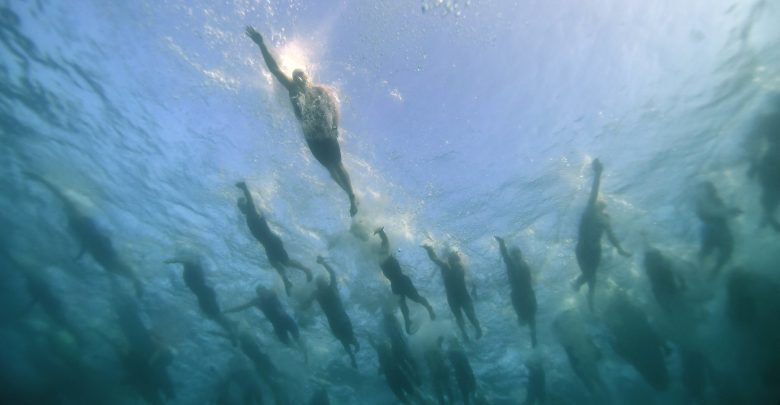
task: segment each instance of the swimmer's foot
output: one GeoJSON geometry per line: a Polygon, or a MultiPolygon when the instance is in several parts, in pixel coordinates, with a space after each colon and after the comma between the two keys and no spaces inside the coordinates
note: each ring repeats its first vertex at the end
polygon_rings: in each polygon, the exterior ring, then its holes
{"type": "Polygon", "coordinates": [[[353,195],[350,199],[350,216],[354,217],[357,213],[358,211],[358,204],[356,199],[353,195]]]}

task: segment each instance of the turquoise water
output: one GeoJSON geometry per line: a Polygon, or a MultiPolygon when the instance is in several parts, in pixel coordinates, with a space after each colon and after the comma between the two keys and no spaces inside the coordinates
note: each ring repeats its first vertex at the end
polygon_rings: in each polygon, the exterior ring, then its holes
{"type": "MultiPolygon", "coordinates": [[[[421,306],[410,304],[417,331],[408,341],[419,355],[440,335],[459,336],[438,272],[419,245],[431,239],[440,251],[452,245],[465,256],[469,280],[477,286],[475,308],[486,335],[477,342],[463,343],[484,396],[490,403],[518,403],[525,398],[528,358],[538,357],[545,367],[549,403],[690,403],[681,376],[681,346],[704,352],[712,370],[705,397],[711,403],[777,403],[778,378],[771,379],[776,333],[778,234],[761,224],[760,185],[746,174],[761,148],[762,117],[777,113],[780,88],[779,3],[770,1],[697,1],[489,2],[433,1],[308,3],[299,1],[119,2],[79,1],[4,1],[0,7],[0,119],[2,243],[17,265],[3,259],[0,330],[0,393],[14,403],[134,403],[142,400],[125,381],[123,367],[110,343],[124,341],[112,302],[133,292],[131,282],[107,274],[89,254],[73,261],[79,250],[60,200],[24,173],[32,171],[58,186],[111,237],[116,250],[142,280],[145,292],[136,302],[143,323],[176,352],[168,370],[177,394],[172,403],[210,403],[232,367],[247,361],[216,324],[204,318],[178,267],[162,263],[176,254],[199,255],[223,309],[251,300],[257,283],[273,288],[300,324],[310,360],[280,343],[258,310],[228,316],[253,332],[280,372],[289,403],[304,403],[320,387],[326,387],[333,403],[394,403],[367,337],[380,335],[381,311],[395,301],[377,263],[376,226],[385,226],[401,265],[440,316],[431,324],[421,306]],[[360,203],[360,214],[350,219],[347,199],[307,149],[284,89],[270,76],[255,45],[243,33],[247,24],[261,31],[286,72],[302,66],[316,83],[326,84],[339,96],[342,153],[360,203]],[[300,308],[312,286],[294,270],[289,274],[297,288],[290,298],[237,210],[235,181],[246,179],[258,204],[292,256],[321,273],[315,256],[326,255],[340,276],[340,291],[362,347],[354,371],[318,307],[300,308]],[[569,284],[579,273],[574,253],[579,220],[587,201],[594,157],[605,164],[601,193],[618,239],[634,256],[624,259],[604,241],[595,312],[588,311],[585,289],[575,294],[569,284]],[[669,387],[657,391],[612,348],[609,303],[623,292],[645,312],[654,330],[668,342],[669,387]],[[697,185],[713,181],[723,201],[745,212],[729,222],[736,242],[733,258],[716,278],[698,258],[700,222],[696,215],[697,185]],[[539,347],[533,351],[526,326],[518,326],[510,301],[506,275],[493,234],[522,249],[531,269],[538,306],[539,347]],[[601,353],[598,365],[607,393],[591,394],[571,368],[553,321],[571,308],[601,353]],[[642,262],[647,243],[678,259],[688,285],[682,320],[664,314],[654,299],[642,262]],[[63,341],[56,322],[38,304],[30,308],[25,276],[35,273],[51,286],[69,323],[82,334],[76,347],[63,341]],[[737,267],[762,277],[748,289],[764,310],[747,326],[729,318],[728,284],[737,267]]],[[[273,398],[269,386],[262,385],[267,402],[273,398]]],[[[428,383],[421,389],[433,399],[428,383]]]]}

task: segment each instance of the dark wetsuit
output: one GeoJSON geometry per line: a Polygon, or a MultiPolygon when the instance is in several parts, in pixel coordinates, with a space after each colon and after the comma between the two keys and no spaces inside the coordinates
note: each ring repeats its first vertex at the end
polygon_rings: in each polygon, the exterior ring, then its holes
{"type": "Polygon", "coordinates": [[[578,240],[575,251],[577,260],[582,273],[586,280],[595,280],[596,271],[600,263],[602,249],[601,246],[601,239],[604,231],[604,227],[602,219],[597,207],[594,205],[589,205],[583,215],[580,222],[578,234],[578,240]]]}
{"type": "Polygon", "coordinates": [[[417,383],[419,380],[419,375],[416,363],[409,348],[402,329],[395,316],[391,313],[385,311],[383,319],[383,328],[386,335],[390,339],[393,357],[398,361],[401,368],[417,383]]]}
{"type": "Polygon", "coordinates": [[[290,342],[290,335],[294,340],[299,340],[299,330],[296,323],[284,310],[278,298],[273,293],[269,293],[264,296],[257,297],[253,302],[263,313],[271,323],[277,336],[282,342],[286,344],[290,342]]]}
{"type": "Polygon", "coordinates": [[[393,357],[390,348],[385,344],[376,347],[380,368],[380,372],[385,375],[386,382],[400,402],[407,403],[409,399],[415,395],[415,389],[412,383],[408,377],[403,371],[398,363],[393,357]]]}
{"type": "Polygon", "coordinates": [[[448,352],[449,359],[455,374],[457,384],[460,390],[465,404],[469,404],[476,392],[476,380],[469,361],[465,353],[460,350],[451,348],[448,352]]]}
{"type": "Polygon", "coordinates": [[[518,322],[522,325],[528,324],[530,329],[532,344],[533,348],[537,345],[535,315],[537,311],[537,304],[534,291],[531,282],[530,266],[520,257],[513,258],[509,254],[502,239],[500,246],[502,257],[505,263],[511,294],[511,299],[513,307],[518,318],[518,322]]]}
{"type": "Polygon", "coordinates": [[[442,269],[442,276],[445,288],[448,303],[452,312],[455,314],[460,313],[468,307],[473,306],[470,294],[468,292],[465,280],[465,271],[462,266],[458,265],[457,266],[447,265],[447,270],[442,269]]]}
{"type": "Polygon", "coordinates": [[[675,274],[672,263],[656,249],[649,249],[645,254],[644,264],[646,273],[650,281],[653,293],[656,300],[665,311],[670,312],[675,298],[679,296],[684,288],[684,284],[680,278],[675,274]]]}
{"type": "Polygon", "coordinates": [[[454,402],[454,398],[450,381],[450,371],[446,363],[443,353],[437,348],[426,351],[425,355],[431,375],[431,381],[438,403],[441,405],[454,402]]]}
{"type": "Polygon", "coordinates": [[[545,389],[546,382],[545,373],[541,364],[529,364],[527,366],[529,371],[527,392],[525,405],[545,404],[546,399],[546,387],[545,389]]]}
{"type": "Polygon", "coordinates": [[[346,347],[351,344],[358,346],[357,340],[355,338],[351,321],[344,308],[336,286],[332,282],[330,287],[326,288],[318,288],[316,294],[316,298],[322,310],[325,314],[332,332],[335,337],[346,347]]]}
{"type": "Polygon", "coordinates": [[[286,264],[289,262],[289,257],[283,246],[281,239],[270,229],[264,216],[260,216],[255,210],[253,205],[251,205],[251,211],[246,217],[247,224],[252,234],[263,246],[266,252],[268,259],[271,264],[277,263],[286,264]]]}
{"type": "Polygon", "coordinates": [[[222,315],[216,299],[216,293],[206,282],[203,270],[199,265],[192,263],[183,263],[184,269],[183,275],[184,281],[188,288],[196,295],[201,311],[208,317],[212,319],[219,319],[222,315]]]}
{"type": "MultiPolygon", "coordinates": [[[[701,232],[701,246],[699,255],[702,257],[710,255],[716,249],[719,255],[715,268],[716,271],[726,263],[732,254],[734,246],[734,240],[728,222],[728,217],[725,215],[715,215],[707,213],[705,210],[699,209],[697,213],[703,224],[701,232]]],[[[718,200],[718,204],[722,206],[722,202],[718,200]]]]}
{"type": "Polygon", "coordinates": [[[391,289],[394,294],[408,297],[412,299],[420,297],[419,293],[414,286],[411,280],[407,275],[403,274],[399,263],[394,256],[390,255],[380,265],[382,271],[385,276],[391,283],[391,289]]]}

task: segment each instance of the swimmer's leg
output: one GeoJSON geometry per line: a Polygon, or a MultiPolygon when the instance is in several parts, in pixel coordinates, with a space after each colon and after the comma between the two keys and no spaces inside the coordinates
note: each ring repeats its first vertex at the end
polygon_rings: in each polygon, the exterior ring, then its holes
{"type": "Polygon", "coordinates": [[[584,274],[581,274],[577,276],[577,277],[572,283],[572,287],[575,292],[578,292],[583,284],[585,284],[585,279],[584,274]]]}
{"type": "Polygon", "coordinates": [[[296,268],[303,271],[306,275],[307,279],[307,283],[308,282],[312,281],[313,276],[311,270],[296,260],[291,259],[290,258],[286,264],[286,265],[290,267],[296,268]]]}
{"type": "Polygon", "coordinates": [[[588,286],[588,304],[589,308],[593,313],[594,309],[594,295],[595,291],[596,281],[595,275],[593,276],[588,278],[587,282],[588,286]]]}
{"type": "Polygon", "coordinates": [[[333,179],[346,193],[350,201],[350,215],[353,216],[357,213],[357,202],[351,184],[350,178],[342,162],[339,161],[338,163],[328,167],[329,173],[333,179]]]}
{"type": "Polygon", "coordinates": [[[456,322],[463,336],[465,341],[469,341],[469,338],[465,328],[465,324],[461,310],[461,307],[453,302],[454,300],[453,298],[452,300],[448,300],[451,311],[456,318],[456,322]]]}
{"type": "Polygon", "coordinates": [[[427,300],[423,297],[415,290],[412,294],[407,297],[411,299],[411,300],[420,304],[424,306],[427,310],[429,314],[429,316],[431,320],[435,320],[435,314],[432,307],[427,300]]]}
{"type": "Polygon", "coordinates": [[[477,317],[476,316],[474,308],[473,303],[469,298],[465,303],[463,303],[462,307],[467,316],[469,320],[476,330],[476,338],[479,339],[482,337],[482,330],[477,317]]]}
{"type": "Polygon", "coordinates": [[[532,315],[530,320],[529,321],[529,329],[531,336],[532,346],[534,349],[537,345],[537,337],[536,328],[535,315],[532,315]]]}
{"type": "Polygon", "coordinates": [[[276,270],[279,275],[282,279],[284,284],[285,290],[287,295],[290,296],[290,292],[292,285],[288,278],[287,277],[286,272],[284,266],[280,263],[275,261],[271,263],[272,265],[276,270]]]}
{"type": "Polygon", "coordinates": [[[404,320],[406,333],[411,335],[411,321],[409,318],[409,310],[404,295],[400,295],[399,303],[404,320]]]}

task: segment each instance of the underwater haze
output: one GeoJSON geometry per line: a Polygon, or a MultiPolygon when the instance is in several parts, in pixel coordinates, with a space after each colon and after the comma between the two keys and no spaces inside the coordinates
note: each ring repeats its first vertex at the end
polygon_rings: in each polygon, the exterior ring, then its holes
{"type": "Polygon", "coordinates": [[[516,1],[444,0],[356,1],[248,0],[200,1],[0,0],[0,226],[0,402],[18,404],[259,403],[304,404],[323,390],[334,404],[400,404],[388,384],[397,355],[380,364],[388,312],[403,324],[395,283],[385,277],[377,228],[384,227],[395,259],[436,313],[434,321],[420,304],[408,299],[412,329],[403,335],[421,375],[392,374],[413,381],[412,403],[524,403],[539,365],[547,404],[780,404],[780,224],[780,2],[772,0],[668,0],[516,1]],[[249,25],[261,34],[284,75],[300,69],[337,99],[340,154],[358,200],[358,214],[350,216],[348,197],[310,150],[286,91],[244,29],[249,25]],[[459,330],[438,268],[421,246],[430,243],[443,261],[455,251],[462,259],[475,312],[484,333],[479,340],[466,320],[467,340],[459,330]],[[313,280],[289,267],[290,294],[237,205],[244,180],[257,207],[292,258],[314,271],[313,280]],[[572,289],[584,263],[582,223],[589,209],[596,164],[603,163],[599,200],[607,204],[596,243],[601,252],[591,309],[586,287],[572,289]],[[316,262],[320,254],[335,271],[338,290],[360,346],[354,368],[313,295],[329,273],[316,262]],[[463,396],[455,359],[447,360],[454,394],[439,402],[429,370],[440,336],[447,348],[467,354],[476,382],[474,397],[463,396]],[[512,252],[518,247],[528,265],[535,302],[536,347],[512,297],[516,287],[494,236],[503,237],[512,252]],[[220,312],[255,299],[258,284],[275,293],[300,330],[300,342],[284,344],[261,311],[220,312]],[[205,281],[198,282],[172,260],[199,262],[205,281]],[[216,312],[205,308],[209,296],[216,299],[216,312]],[[727,244],[734,250],[717,263],[727,244]]]}

